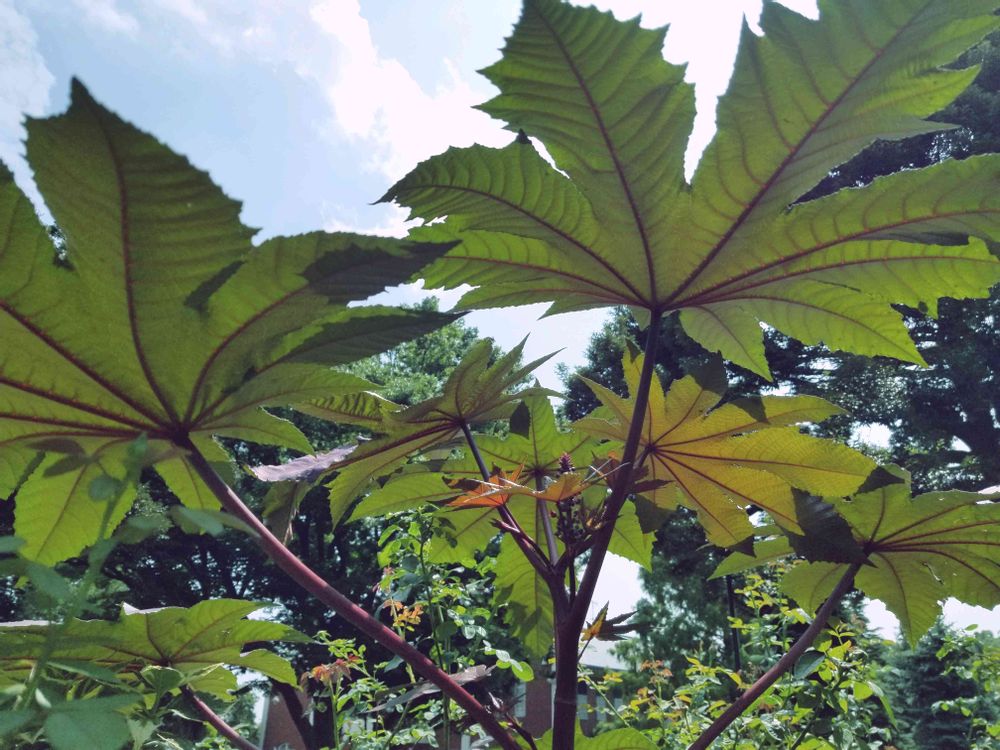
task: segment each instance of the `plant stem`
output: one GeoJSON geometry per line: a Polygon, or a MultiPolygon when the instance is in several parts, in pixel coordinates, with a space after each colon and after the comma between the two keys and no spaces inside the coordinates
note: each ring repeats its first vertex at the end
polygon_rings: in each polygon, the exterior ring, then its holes
{"type": "Polygon", "coordinates": [[[334,750],[340,750],[340,731],[339,724],[340,718],[338,715],[337,705],[339,701],[339,683],[338,687],[334,694],[332,694],[330,699],[332,723],[332,732],[333,746],[334,750]]]}
{"type": "Polygon", "coordinates": [[[814,620],[787,652],[762,676],[745,692],[732,703],[694,743],[689,746],[688,750],[706,750],[719,735],[785,673],[790,670],[801,656],[811,645],[826,625],[835,608],[844,595],[852,589],[855,575],[861,564],[852,564],[847,570],[827,599],[816,614],[814,620]]]}
{"type": "MultiPolygon", "coordinates": [[[[733,672],[741,672],[741,652],[740,633],[736,626],[730,621],[730,635],[733,659],[733,672]]],[[[736,598],[732,575],[726,575],[725,580],[729,618],[732,622],[736,616],[736,598]]]]}
{"type": "Polygon", "coordinates": [[[578,676],[577,648],[596,585],[619,514],[629,493],[635,471],[635,463],[647,409],[650,386],[654,373],[662,314],[654,311],[647,332],[643,364],[636,392],[631,422],[623,450],[621,468],[610,496],[605,503],[604,522],[595,534],[591,554],[568,616],[560,618],[557,610],[556,635],[556,681],[553,723],[553,750],[573,750],[575,734],[577,706],[576,696],[578,676]]]}
{"type": "Polygon", "coordinates": [[[213,727],[236,747],[242,750],[260,750],[258,747],[244,738],[220,716],[217,714],[188,687],[183,687],[182,691],[186,697],[195,707],[207,723],[213,727]]]}
{"type": "MultiPolygon", "coordinates": [[[[421,529],[421,535],[419,547],[419,562],[425,587],[427,602],[427,616],[434,648],[437,654],[437,664],[443,671],[447,671],[448,666],[445,661],[445,653],[439,638],[438,625],[444,621],[439,608],[437,617],[434,613],[436,605],[433,599],[433,590],[429,573],[426,564],[424,529],[421,529]]],[[[442,713],[444,736],[444,750],[451,750],[450,700],[444,695],[442,703],[442,713]]]]}
{"type": "MultiPolygon", "coordinates": [[[[546,545],[546,549],[550,563],[554,565],[559,558],[558,547],[552,527],[547,503],[542,500],[536,500],[536,511],[538,523],[544,537],[546,545]]],[[[535,476],[535,482],[536,490],[541,492],[543,488],[541,477],[535,476]]]]}
{"type": "Polygon", "coordinates": [[[251,527],[263,552],[296,583],[329,607],[347,622],[403,660],[467,711],[470,717],[487,731],[504,750],[519,750],[518,744],[491,713],[466,690],[435,665],[433,661],[330,585],[282,544],[219,476],[192,442],[188,441],[181,446],[189,451],[188,462],[228,512],[251,527]]]}

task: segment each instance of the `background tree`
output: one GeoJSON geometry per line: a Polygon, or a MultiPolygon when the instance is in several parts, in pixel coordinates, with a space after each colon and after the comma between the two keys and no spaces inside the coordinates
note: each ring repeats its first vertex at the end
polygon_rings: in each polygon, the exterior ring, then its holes
{"type": "Polygon", "coordinates": [[[981,690],[975,681],[961,671],[962,665],[971,662],[972,654],[968,646],[952,650],[946,654],[941,653],[946,643],[955,641],[959,636],[953,629],[940,621],[911,649],[902,638],[889,656],[889,668],[885,678],[904,747],[920,750],[965,750],[969,749],[973,718],[959,710],[942,710],[934,704],[940,701],[949,702],[976,697],[981,690]]]}

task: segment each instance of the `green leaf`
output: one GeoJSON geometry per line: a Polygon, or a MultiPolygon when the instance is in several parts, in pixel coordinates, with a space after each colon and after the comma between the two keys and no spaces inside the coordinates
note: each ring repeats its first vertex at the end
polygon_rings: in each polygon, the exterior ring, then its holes
{"type": "Polygon", "coordinates": [[[171,668],[152,665],[142,669],[140,673],[142,677],[153,690],[156,696],[160,696],[178,688],[184,683],[185,679],[183,673],[171,668]]]}
{"type": "MultiPolygon", "coordinates": [[[[587,737],[582,734],[578,733],[575,739],[575,747],[579,750],[656,750],[656,745],[642,733],[634,729],[617,729],[599,734],[593,737],[587,737]]],[[[537,741],[538,750],[552,750],[552,737],[550,731],[537,741]]]]}
{"type": "MultiPolygon", "coordinates": [[[[795,498],[797,517],[803,534],[785,531],[788,542],[797,554],[811,561],[828,561],[850,563],[864,562],[866,557],[863,549],[855,541],[851,528],[838,512],[836,508],[822,499],[800,493],[795,498]]],[[[871,475],[865,484],[870,484],[871,475]]],[[[877,470],[872,474],[876,474],[881,470],[877,470]]]]}
{"type": "Polygon", "coordinates": [[[69,581],[52,568],[28,560],[23,567],[23,574],[37,589],[55,602],[65,602],[70,596],[72,590],[69,581]]]}
{"type": "Polygon", "coordinates": [[[753,556],[739,551],[732,552],[718,565],[709,578],[710,580],[742,572],[791,555],[793,551],[786,537],[778,537],[778,538],[756,541],[753,546],[753,556]]]}
{"type": "Polygon", "coordinates": [[[652,570],[651,560],[655,533],[643,533],[634,505],[627,503],[622,509],[613,530],[612,536],[608,546],[608,551],[638,564],[650,571],[652,570]]]}
{"type": "Polygon", "coordinates": [[[106,502],[117,498],[125,489],[124,483],[113,477],[106,475],[101,475],[91,480],[88,486],[88,494],[92,500],[100,502],[106,502]]]}
{"type": "Polygon", "coordinates": [[[455,497],[459,492],[445,482],[444,474],[429,472],[419,472],[404,475],[391,479],[382,487],[373,491],[354,509],[349,522],[372,516],[380,516],[422,506],[428,503],[443,501],[455,497]]]}
{"type": "MultiPolygon", "coordinates": [[[[744,509],[751,504],[767,511],[777,523],[793,531],[801,531],[797,519],[794,487],[822,494],[849,493],[857,489],[875,466],[871,460],[846,446],[801,434],[793,425],[799,422],[821,420],[841,411],[826,401],[808,396],[741,399],[716,408],[727,386],[720,360],[708,367],[674,382],[666,394],[658,381],[652,384],[639,445],[638,480],[653,487],[639,493],[662,508],[674,508],[681,503],[695,510],[711,541],[720,546],[732,546],[755,534],[744,509]]],[[[623,398],[601,385],[586,382],[604,406],[574,424],[579,431],[618,442],[626,439],[635,399],[623,398]]],[[[631,390],[636,389],[642,356],[625,354],[624,369],[631,390]]]]}
{"type": "Polygon", "coordinates": [[[218,536],[228,528],[237,530],[255,537],[257,533],[243,521],[223,511],[212,511],[189,508],[181,506],[174,506],[169,509],[169,514],[172,519],[185,533],[193,534],[204,533],[214,536],[218,536]]]}
{"type": "MultiPolygon", "coordinates": [[[[126,718],[119,713],[89,708],[85,711],[55,711],[48,716],[44,723],[45,735],[54,750],[78,750],[83,746],[94,750],[118,750],[131,738],[126,718]]],[[[92,702],[88,700],[80,703],[88,704],[92,702]]]]}
{"type": "Polygon", "coordinates": [[[11,734],[26,724],[32,717],[32,712],[28,710],[5,710],[0,713],[0,737],[11,734]]]}
{"type": "MultiPolygon", "coordinates": [[[[461,434],[463,424],[468,426],[506,417],[515,409],[518,401],[526,396],[548,394],[547,390],[536,387],[514,392],[514,388],[533,370],[553,355],[548,355],[525,365],[521,364],[524,341],[490,365],[493,348],[492,340],[485,339],[476,343],[453,371],[443,386],[441,395],[402,409],[391,410],[387,404],[381,408],[381,422],[374,428],[385,436],[362,444],[348,455],[329,454],[298,459],[283,467],[255,467],[252,472],[263,481],[314,479],[336,471],[340,474],[329,484],[331,515],[335,525],[349,508],[375,481],[392,473],[411,455],[448,443],[461,434]]],[[[321,416],[327,402],[317,402],[310,407],[314,415],[321,416]]]]}
{"type": "Polygon", "coordinates": [[[24,540],[14,536],[4,536],[0,538],[0,554],[12,554],[17,552],[24,544],[24,540]]]}
{"type": "MultiPolygon", "coordinates": [[[[436,564],[461,563],[467,565],[474,564],[477,553],[484,552],[492,539],[500,533],[495,524],[500,518],[496,507],[446,508],[437,511],[437,516],[444,521],[443,527],[434,538],[428,554],[428,561],[436,564]]],[[[531,537],[538,539],[539,535],[537,526],[536,501],[531,497],[520,495],[512,495],[505,505],[523,530],[531,537]]]]}
{"type": "Polygon", "coordinates": [[[774,2],[764,4],[761,38],[745,26],[730,87],[718,104],[718,131],[687,185],[682,160],[694,115],[694,96],[681,68],[663,60],[664,30],[642,30],[637,20],[618,22],[609,14],[554,0],[528,0],[500,61],[483,72],[501,92],[481,109],[543,143],[555,164],[548,164],[524,136],[502,150],[478,146],[450,150],[421,164],[385,194],[425,221],[446,220],[415,230],[414,239],[462,242],[426,271],[427,282],[449,288],[472,283],[460,305],[479,308],[550,301],[549,313],[626,304],[642,316],[677,311],[687,332],[706,348],[767,377],[760,322],[809,343],[923,363],[891,302],[934,310],[939,296],[982,297],[1000,277],[1000,266],[982,240],[994,240],[1000,227],[1000,157],[986,156],[903,173],[814,201],[799,202],[827,174],[876,139],[897,139],[950,127],[923,119],[953,101],[978,71],[941,68],[998,26],[993,0],[942,3],[929,0],[822,0],[818,22],[807,19],[774,2]]]}
{"type": "Polygon", "coordinates": [[[275,482],[269,487],[263,501],[263,510],[262,514],[265,524],[274,532],[277,537],[287,544],[292,535],[292,522],[297,513],[302,502],[312,486],[309,482],[275,482]]]}
{"type": "Polygon", "coordinates": [[[553,602],[547,585],[509,535],[504,535],[496,563],[495,602],[498,606],[506,605],[504,618],[510,629],[510,634],[520,642],[534,661],[542,661],[553,644],[553,602]]]}
{"type": "Polygon", "coordinates": [[[171,524],[164,514],[151,514],[147,515],[135,515],[125,520],[119,527],[115,533],[114,538],[122,544],[137,544],[148,538],[164,533],[169,529],[171,524]]]}
{"type": "MultiPolygon", "coordinates": [[[[478,448],[487,466],[495,466],[510,473],[521,466],[521,482],[531,486],[557,478],[561,474],[560,459],[564,454],[569,456],[574,466],[586,467],[590,464],[598,450],[598,441],[580,432],[560,430],[551,403],[546,395],[534,395],[526,398],[517,408],[524,411],[528,417],[526,434],[520,435],[513,432],[505,438],[489,435],[476,436],[478,448]]],[[[478,467],[470,452],[466,451],[463,457],[450,460],[443,467],[445,473],[477,479],[481,478],[478,467]]]]}
{"type": "MultiPolygon", "coordinates": [[[[302,404],[367,389],[371,384],[327,367],[367,355],[452,321],[450,314],[369,308],[347,309],[347,305],[405,280],[451,247],[321,232],[251,243],[255,231],[239,222],[240,204],[226,197],[204,172],[97,103],[77,81],[66,114],[28,122],[27,156],[46,204],[66,238],[67,263],[54,264],[55,249],[30,203],[3,169],[0,185],[0,495],[12,492],[41,444],[74,446],[75,463],[48,458],[20,487],[15,528],[26,543],[23,554],[46,564],[73,556],[95,540],[101,513],[94,513],[87,488],[107,497],[106,480],[96,481],[100,461],[116,462],[124,447],[143,434],[160,473],[187,506],[212,510],[216,503],[184,458],[191,443],[215,457],[211,436],[219,435],[310,451],[309,443],[292,424],[265,413],[263,406],[302,404]]],[[[119,522],[133,500],[130,493],[117,507],[112,522],[119,522]]]]}
{"type": "MultiPolygon", "coordinates": [[[[911,498],[908,475],[896,468],[890,469],[905,481],[884,485],[872,491],[861,493],[849,499],[829,500],[849,524],[855,539],[868,557],[855,578],[856,585],[870,597],[881,600],[899,618],[904,635],[913,645],[940,615],[943,601],[950,596],[971,605],[992,608],[1000,603],[1000,506],[978,494],[954,491],[928,493],[911,498]]],[[[787,574],[782,587],[804,607],[811,609],[823,599],[848,566],[837,562],[814,562],[797,566],[787,574]]]]}
{"type": "Polygon", "coordinates": [[[797,661],[793,669],[793,674],[796,679],[803,679],[813,673],[826,659],[826,654],[814,649],[808,649],[797,661]]]}
{"type": "MultiPolygon", "coordinates": [[[[296,685],[295,676],[288,664],[277,656],[265,657],[259,651],[243,652],[247,644],[268,641],[309,641],[307,637],[287,626],[263,620],[250,620],[245,617],[262,607],[260,603],[221,599],[203,601],[189,608],[172,607],[143,611],[124,608],[117,622],[71,620],[55,642],[51,660],[56,661],[83,661],[127,675],[135,672],[136,666],[170,667],[189,679],[219,667],[244,667],[257,670],[267,676],[296,685]]],[[[51,630],[59,625],[29,622],[0,625],[0,670],[10,675],[25,676],[43,648],[46,639],[56,637],[51,630]]]]}

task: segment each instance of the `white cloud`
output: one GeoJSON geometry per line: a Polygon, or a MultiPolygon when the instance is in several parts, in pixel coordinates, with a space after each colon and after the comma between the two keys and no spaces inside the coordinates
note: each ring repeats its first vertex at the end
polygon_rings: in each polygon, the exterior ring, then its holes
{"type": "Polygon", "coordinates": [[[43,114],[49,102],[49,93],[54,83],[54,77],[47,67],[38,49],[37,36],[29,20],[14,7],[12,0],[0,0],[0,159],[13,169],[23,186],[30,185],[20,143],[24,136],[22,121],[24,115],[39,116],[43,114]]]}
{"type": "Polygon", "coordinates": [[[120,33],[131,36],[139,31],[139,23],[136,17],[119,9],[116,0],[73,0],[73,3],[86,21],[113,33],[120,33]]]}
{"type": "Polygon", "coordinates": [[[318,71],[314,64],[304,68],[322,85],[340,130],[352,140],[366,142],[371,151],[367,166],[381,172],[391,179],[398,179],[420,161],[453,145],[467,145],[477,142],[499,145],[510,140],[487,116],[470,108],[483,98],[460,74],[453,64],[448,63],[449,78],[431,92],[425,91],[398,60],[382,54],[374,44],[368,22],[363,18],[358,0],[325,0],[311,7],[310,17],[335,45],[335,64],[318,71]]]}
{"type": "Polygon", "coordinates": [[[209,17],[204,8],[194,0],[151,0],[157,5],[180,16],[188,21],[201,26],[209,24],[209,17]]]}
{"type": "Polygon", "coordinates": [[[419,222],[407,220],[408,211],[395,205],[383,206],[385,217],[373,224],[370,219],[363,219],[356,207],[339,206],[323,209],[328,216],[324,221],[323,230],[331,232],[341,232],[366,233],[381,236],[401,238],[408,234],[410,228],[419,222]]]}
{"type": "MultiPolygon", "coordinates": [[[[453,145],[469,145],[476,142],[502,146],[514,137],[484,114],[470,107],[486,98],[487,84],[473,84],[475,74],[460,72],[454,64],[444,61],[450,75],[430,90],[422,86],[400,61],[378,49],[358,0],[322,0],[281,5],[262,0],[243,3],[238,10],[222,0],[210,0],[196,4],[190,0],[146,0],[151,5],[189,23],[190,28],[226,55],[245,56],[289,68],[316,88],[330,108],[331,119],[322,129],[337,140],[346,139],[356,146],[365,168],[385,175],[387,184],[401,177],[422,160],[453,145]]],[[[498,43],[503,30],[497,30],[498,43]]]]}

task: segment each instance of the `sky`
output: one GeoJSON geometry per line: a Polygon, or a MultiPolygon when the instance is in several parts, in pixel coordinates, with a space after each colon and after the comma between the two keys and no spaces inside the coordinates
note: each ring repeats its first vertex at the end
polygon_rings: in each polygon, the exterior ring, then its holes
{"type": "MultiPolygon", "coordinates": [[[[419,162],[451,146],[505,145],[513,135],[471,106],[489,99],[496,90],[476,71],[494,61],[520,10],[517,0],[47,0],[0,0],[0,158],[13,169],[19,184],[41,205],[23,158],[23,116],[42,116],[62,111],[67,106],[70,78],[77,76],[98,100],[205,169],[229,195],[243,201],[243,222],[260,229],[259,238],[321,229],[401,236],[408,226],[403,209],[373,202],[419,162]]],[[[755,27],[761,0],[599,0],[594,4],[625,19],[642,13],[644,26],[670,25],[664,52],[670,62],[688,64],[686,78],[696,84],[698,115],[686,160],[689,174],[714,130],[714,104],[728,83],[743,18],[755,27]]],[[[544,385],[560,389],[555,364],[580,365],[590,338],[607,316],[600,310],[539,319],[544,305],[471,313],[466,320],[507,349],[531,331],[524,354],[529,359],[560,350],[538,373],[544,385]]],[[[633,566],[617,559],[606,570],[594,603],[613,599],[620,610],[629,608],[642,592],[633,566]]],[[[379,301],[408,302],[427,294],[415,286],[383,294],[379,301]]],[[[958,622],[983,621],[985,611],[949,605],[949,615],[958,622]]],[[[815,0],[782,0],[796,11],[815,17],[815,0]]],[[[894,634],[893,618],[872,609],[885,634],[894,634]]],[[[457,292],[438,293],[445,308],[455,303],[457,292]]]]}

